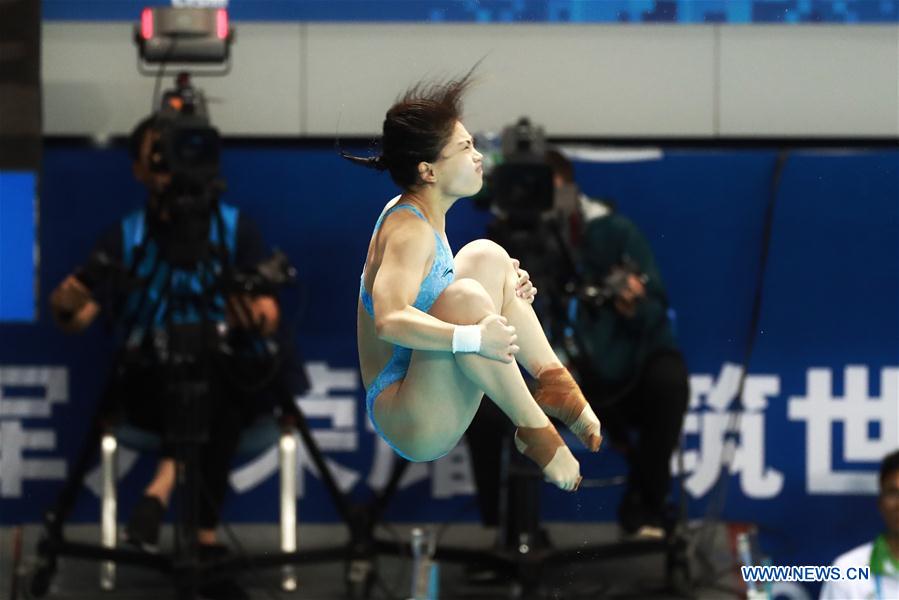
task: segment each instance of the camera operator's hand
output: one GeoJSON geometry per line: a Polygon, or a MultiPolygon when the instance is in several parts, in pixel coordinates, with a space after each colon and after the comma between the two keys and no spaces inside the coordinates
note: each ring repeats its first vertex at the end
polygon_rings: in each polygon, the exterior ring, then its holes
{"type": "Polygon", "coordinates": [[[54,289],[49,298],[52,315],[60,328],[69,333],[79,332],[88,326],[94,319],[99,311],[99,305],[94,301],[88,288],[73,275],[70,275],[54,289]]]}
{"type": "Polygon", "coordinates": [[[477,324],[481,327],[481,347],[479,354],[491,359],[509,363],[514,362],[514,355],[521,349],[516,345],[517,337],[514,326],[508,326],[508,320],[503,315],[489,315],[477,324]]]}
{"type": "Polygon", "coordinates": [[[628,318],[632,318],[636,313],[637,306],[642,299],[645,298],[646,292],[644,284],[640,276],[630,273],[626,279],[626,284],[614,301],[614,305],[617,311],[622,315],[628,318]]]}
{"type": "Polygon", "coordinates": [[[277,303],[271,296],[251,296],[244,294],[233,294],[227,297],[226,306],[226,320],[230,326],[253,331],[265,336],[271,335],[277,329],[279,317],[279,311],[277,303]]]}
{"type": "Polygon", "coordinates": [[[530,280],[528,272],[520,268],[520,262],[516,259],[512,259],[513,265],[518,275],[518,280],[516,288],[516,295],[533,304],[537,291],[537,289],[530,280]]]}

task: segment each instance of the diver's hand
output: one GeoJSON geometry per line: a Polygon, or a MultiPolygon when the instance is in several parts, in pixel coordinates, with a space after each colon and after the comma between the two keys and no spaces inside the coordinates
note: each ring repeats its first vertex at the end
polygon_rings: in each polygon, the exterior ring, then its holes
{"type": "Polygon", "coordinates": [[[532,304],[537,293],[537,289],[530,280],[528,272],[520,268],[520,262],[516,259],[512,259],[512,263],[518,276],[518,279],[515,292],[517,296],[532,304]]]}
{"type": "Polygon", "coordinates": [[[513,363],[515,354],[521,349],[516,345],[517,337],[514,327],[509,325],[505,316],[495,314],[487,316],[478,324],[481,329],[481,347],[478,353],[488,358],[508,363],[513,363]]]}

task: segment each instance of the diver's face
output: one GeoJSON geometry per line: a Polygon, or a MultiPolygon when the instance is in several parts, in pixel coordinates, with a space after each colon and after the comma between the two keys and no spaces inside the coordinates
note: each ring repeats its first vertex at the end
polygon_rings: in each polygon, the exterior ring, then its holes
{"type": "Polygon", "coordinates": [[[483,155],[476,150],[472,136],[465,128],[461,122],[456,122],[454,131],[449,141],[441,151],[436,162],[432,165],[436,178],[436,183],[441,189],[444,195],[457,198],[471,196],[477,193],[483,185],[483,170],[482,163],[483,155]]]}

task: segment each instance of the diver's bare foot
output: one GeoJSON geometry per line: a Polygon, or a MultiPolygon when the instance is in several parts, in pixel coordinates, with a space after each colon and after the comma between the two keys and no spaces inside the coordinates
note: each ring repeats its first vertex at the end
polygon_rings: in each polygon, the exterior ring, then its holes
{"type": "Polygon", "coordinates": [[[576,491],[582,478],[580,474],[579,464],[552,424],[548,422],[547,426],[534,428],[524,427],[519,427],[516,431],[514,440],[517,450],[532,460],[541,468],[547,481],[566,491],[576,491]]]}

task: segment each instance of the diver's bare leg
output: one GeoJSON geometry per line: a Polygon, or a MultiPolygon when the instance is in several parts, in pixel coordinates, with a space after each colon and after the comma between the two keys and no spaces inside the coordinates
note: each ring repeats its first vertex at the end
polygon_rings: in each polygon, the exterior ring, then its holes
{"type": "Polygon", "coordinates": [[[494,304],[516,330],[520,351],[516,357],[521,365],[538,380],[538,387],[535,397],[538,404],[545,413],[561,420],[581,441],[591,451],[598,451],[601,442],[600,423],[574,379],[556,356],[530,303],[515,294],[518,277],[508,253],[500,246],[490,240],[477,240],[461,248],[454,260],[455,277],[476,279],[490,295],[494,304]]]}

